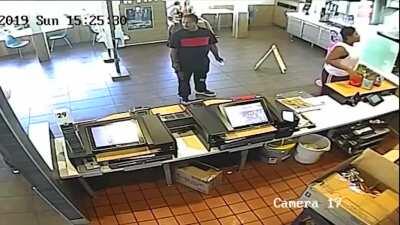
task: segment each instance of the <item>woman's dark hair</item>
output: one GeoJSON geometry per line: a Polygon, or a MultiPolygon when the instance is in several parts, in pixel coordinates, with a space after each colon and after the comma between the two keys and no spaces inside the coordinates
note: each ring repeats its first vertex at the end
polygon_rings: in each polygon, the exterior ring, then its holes
{"type": "Polygon", "coordinates": [[[176,6],[180,5],[180,2],[179,1],[176,1],[172,4],[176,6]]]}
{"type": "Polygon", "coordinates": [[[189,14],[185,14],[184,13],[183,18],[190,18],[196,23],[198,23],[198,18],[195,14],[191,13],[189,14]]]}
{"type": "Polygon", "coordinates": [[[343,27],[340,32],[340,33],[342,37],[343,41],[346,41],[349,36],[353,35],[356,31],[357,30],[353,27],[349,26],[347,27],[343,27]]]}

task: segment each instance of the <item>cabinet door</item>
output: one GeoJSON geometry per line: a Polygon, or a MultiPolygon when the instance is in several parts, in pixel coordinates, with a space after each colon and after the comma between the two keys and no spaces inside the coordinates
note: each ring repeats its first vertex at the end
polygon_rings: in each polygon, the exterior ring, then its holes
{"type": "Polygon", "coordinates": [[[331,40],[331,34],[329,29],[321,28],[320,31],[320,35],[318,45],[323,48],[326,49],[330,46],[332,41],[331,40]]]}
{"type": "Polygon", "coordinates": [[[319,37],[320,27],[316,25],[308,23],[304,23],[303,27],[302,38],[307,41],[311,42],[313,44],[318,44],[319,37]]]}
{"type": "Polygon", "coordinates": [[[302,20],[291,17],[288,17],[288,19],[287,32],[295,36],[300,37],[302,36],[303,25],[303,21],[302,20]]]}
{"type": "Polygon", "coordinates": [[[268,5],[254,5],[250,6],[249,4],[249,18],[250,16],[249,22],[249,26],[253,27],[257,27],[268,26],[272,25],[274,10],[274,6],[268,5]]]}
{"type": "Polygon", "coordinates": [[[273,18],[273,23],[276,25],[280,27],[285,28],[287,27],[287,18],[285,14],[286,14],[287,9],[279,6],[275,6],[273,18]]]}

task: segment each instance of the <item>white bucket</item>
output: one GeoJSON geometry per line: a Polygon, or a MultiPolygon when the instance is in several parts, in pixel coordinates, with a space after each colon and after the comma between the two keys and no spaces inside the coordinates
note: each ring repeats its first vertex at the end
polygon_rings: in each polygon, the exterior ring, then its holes
{"type": "Polygon", "coordinates": [[[296,150],[295,157],[294,157],[297,162],[304,164],[311,164],[317,162],[323,153],[329,151],[331,148],[331,143],[329,139],[323,136],[315,134],[311,134],[299,138],[298,140],[298,144],[296,150]]]}

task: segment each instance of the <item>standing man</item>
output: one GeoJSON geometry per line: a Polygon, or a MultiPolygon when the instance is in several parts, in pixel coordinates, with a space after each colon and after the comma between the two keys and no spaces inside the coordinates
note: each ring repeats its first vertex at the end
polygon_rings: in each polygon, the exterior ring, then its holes
{"type": "Polygon", "coordinates": [[[185,104],[190,102],[189,95],[191,94],[190,81],[192,74],[194,74],[195,91],[197,95],[212,97],[216,96],[215,92],[208,90],[206,86],[206,79],[209,68],[210,61],[208,57],[208,54],[210,50],[218,62],[223,62],[223,59],[219,55],[217,45],[216,47],[217,40],[213,33],[208,30],[197,26],[198,18],[195,14],[185,14],[182,19],[182,23],[183,29],[177,31],[172,34],[169,45],[171,52],[172,65],[177,74],[179,83],[178,92],[182,102],[185,104]]]}
{"type": "Polygon", "coordinates": [[[168,20],[173,21],[174,21],[176,16],[179,16],[182,11],[181,8],[182,8],[180,3],[179,1],[175,1],[172,6],[171,6],[167,8],[168,12],[168,20]]]}

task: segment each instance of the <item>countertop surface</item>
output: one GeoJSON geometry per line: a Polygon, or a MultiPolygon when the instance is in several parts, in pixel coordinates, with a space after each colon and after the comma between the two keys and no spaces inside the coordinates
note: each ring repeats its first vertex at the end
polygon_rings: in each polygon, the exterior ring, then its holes
{"type": "Polygon", "coordinates": [[[294,18],[300,19],[307,22],[314,24],[326,29],[340,31],[340,28],[328,25],[327,23],[321,22],[319,20],[319,16],[315,15],[305,15],[304,13],[298,12],[288,12],[287,15],[289,16],[296,17],[294,18]]]}
{"type": "MultiPolygon", "coordinates": [[[[320,20],[320,16],[316,14],[305,15],[304,13],[300,12],[288,12],[287,15],[290,16],[294,17],[319,26],[330,30],[334,30],[339,32],[341,28],[333,26],[325,22],[321,22],[320,20]]],[[[377,33],[379,31],[385,31],[388,29],[381,25],[359,24],[346,24],[335,21],[333,21],[334,23],[339,24],[343,26],[351,26],[355,27],[360,34],[373,32],[377,33]]]]}

